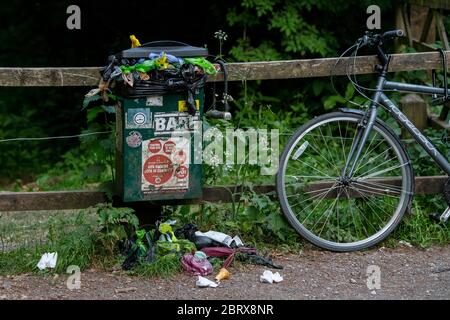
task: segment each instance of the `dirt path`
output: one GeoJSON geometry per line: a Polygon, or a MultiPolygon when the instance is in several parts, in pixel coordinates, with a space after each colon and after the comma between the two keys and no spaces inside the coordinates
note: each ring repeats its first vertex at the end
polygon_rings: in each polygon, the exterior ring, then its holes
{"type": "Polygon", "coordinates": [[[284,276],[284,281],[277,284],[264,284],[259,282],[259,277],[266,268],[260,266],[246,265],[230,269],[232,274],[231,279],[225,281],[217,288],[207,288],[201,289],[195,287],[196,277],[181,274],[169,279],[147,279],[132,277],[120,273],[111,273],[93,270],[84,271],[81,276],[81,289],[70,291],[66,286],[66,276],[52,277],[48,276],[24,275],[12,277],[0,277],[0,299],[450,299],[450,256],[450,246],[445,247],[433,247],[425,250],[403,247],[392,249],[381,248],[364,252],[348,253],[335,253],[309,249],[298,255],[288,255],[274,260],[286,267],[279,272],[284,276]],[[381,277],[381,289],[368,290],[366,273],[368,265],[376,265],[380,267],[381,277]]]}

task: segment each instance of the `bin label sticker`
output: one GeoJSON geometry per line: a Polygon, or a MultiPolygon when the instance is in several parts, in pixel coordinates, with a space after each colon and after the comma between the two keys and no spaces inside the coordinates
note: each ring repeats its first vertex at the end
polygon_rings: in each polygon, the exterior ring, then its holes
{"type": "Polygon", "coordinates": [[[159,153],[162,147],[162,145],[160,139],[153,139],[149,141],[148,146],[148,151],[151,153],[159,153]]]}
{"type": "Polygon", "coordinates": [[[127,137],[126,138],[126,142],[128,146],[132,148],[136,148],[140,146],[142,142],[142,134],[136,131],[131,131],[127,137]]]}
{"type": "MultiPolygon", "coordinates": [[[[186,105],[186,101],[185,100],[182,100],[178,101],[178,111],[181,112],[187,112],[188,110],[188,109],[186,105]]],[[[199,111],[200,107],[200,100],[196,99],[195,102],[196,106],[196,110],[199,111]]]]}
{"type": "Polygon", "coordinates": [[[161,192],[180,191],[185,191],[189,186],[189,177],[190,139],[182,137],[174,137],[170,138],[155,138],[148,140],[142,141],[142,193],[149,194],[161,192]]]}
{"type": "Polygon", "coordinates": [[[149,108],[129,108],[126,112],[126,123],[125,125],[126,129],[148,129],[152,128],[152,122],[151,113],[149,108]]]}
{"type": "Polygon", "coordinates": [[[186,132],[193,132],[198,130],[200,125],[199,117],[199,113],[197,113],[193,116],[187,115],[189,114],[182,112],[170,113],[158,112],[153,113],[154,119],[154,131],[155,135],[171,134],[175,132],[183,133],[186,132]]]}
{"type": "Polygon", "coordinates": [[[146,106],[163,106],[163,96],[148,96],[146,100],[146,106]]]}

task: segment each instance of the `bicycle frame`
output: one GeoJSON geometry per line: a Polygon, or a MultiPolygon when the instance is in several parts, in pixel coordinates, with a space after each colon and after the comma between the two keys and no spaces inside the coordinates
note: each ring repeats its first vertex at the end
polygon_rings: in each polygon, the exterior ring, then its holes
{"type": "MultiPolygon", "coordinates": [[[[438,150],[434,145],[408,118],[383,92],[383,90],[392,90],[406,92],[443,95],[445,94],[445,89],[436,87],[396,82],[386,81],[388,62],[383,68],[380,74],[370,107],[359,126],[359,131],[352,146],[345,166],[342,171],[342,178],[351,179],[356,165],[373,126],[377,117],[377,109],[378,105],[382,106],[393,116],[400,126],[404,127],[411,135],[432,158],[440,167],[443,171],[450,175],[450,163],[438,150]],[[346,175],[347,169],[351,163],[350,171],[346,175]]],[[[450,89],[448,93],[450,96],[450,89]]]]}

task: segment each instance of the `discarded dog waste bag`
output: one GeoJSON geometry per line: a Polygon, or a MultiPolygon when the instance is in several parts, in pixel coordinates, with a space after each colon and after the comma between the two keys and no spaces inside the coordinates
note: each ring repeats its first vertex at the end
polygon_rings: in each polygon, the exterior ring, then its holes
{"type": "Polygon", "coordinates": [[[198,132],[204,104],[204,86],[207,74],[213,74],[217,72],[213,64],[204,58],[209,55],[207,49],[172,41],[158,41],[141,44],[132,39],[134,48],[122,51],[110,57],[110,63],[102,72],[101,90],[111,92],[117,97],[116,110],[116,179],[118,195],[125,201],[156,201],[193,199],[202,197],[202,167],[199,161],[194,161],[195,156],[201,155],[202,143],[201,134],[194,139],[194,133],[198,132]]]}
{"type": "Polygon", "coordinates": [[[182,257],[182,265],[185,270],[190,274],[204,276],[212,273],[213,269],[212,265],[208,260],[206,254],[198,250],[195,254],[187,254],[182,257]]]}

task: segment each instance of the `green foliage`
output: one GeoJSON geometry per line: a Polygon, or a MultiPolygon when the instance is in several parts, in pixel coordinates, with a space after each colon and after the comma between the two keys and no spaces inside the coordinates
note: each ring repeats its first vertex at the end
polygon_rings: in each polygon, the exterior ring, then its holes
{"type": "MultiPolygon", "coordinates": [[[[70,265],[76,265],[82,270],[89,266],[91,263],[96,251],[95,242],[93,231],[93,225],[86,219],[84,214],[81,211],[72,222],[65,219],[55,219],[50,222],[49,230],[48,241],[41,249],[40,254],[47,252],[58,252],[58,257],[57,264],[54,270],[57,273],[65,273],[67,269],[70,265]],[[69,227],[66,226],[69,222],[69,227]]],[[[39,261],[35,261],[36,265],[39,261]]]]}
{"type": "MultiPolygon", "coordinates": [[[[96,253],[94,230],[95,225],[85,212],[82,211],[72,217],[56,216],[51,218],[42,226],[47,234],[45,241],[41,243],[37,242],[30,246],[20,246],[16,249],[7,250],[0,253],[0,275],[13,274],[28,272],[38,272],[43,274],[50,273],[65,273],[69,265],[76,265],[83,269],[92,264],[96,253]],[[36,265],[45,252],[58,252],[58,257],[55,269],[48,269],[40,272],[36,265]]],[[[17,240],[18,244],[21,243],[17,240]]]]}
{"type": "MultiPolygon", "coordinates": [[[[98,188],[110,191],[109,183],[114,179],[114,162],[115,144],[114,131],[115,127],[114,122],[114,107],[102,105],[93,107],[88,107],[89,103],[99,100],[98,96],[86,98],[83,104],[83,110],[86,109],[86,117],[87,129],[81,131],[82,134],[94,134],[84,136],[80,138],[80,145],[69,150],[61,156],[61,160],[57,162],[44,173],[39,174],[36,179],[35,188],[45,191],[50,190],[60,190],[90,188],[98,188]]],[[[110,96],[111,100],[116,97],[110,96]]]]}
{"type": "Polygon", "coordinates": [[[441,213],[444,209],[442,196],[438,195],[426,200],[424,197],[417,197],[413,204],[413,210],[411,215],[404,218],[402,222],[392,235],[392,238],[409,242],[413,245],[423,247],[428,247],[434,244],[448,244],[450,240],[450,230],[447,224],[441,224],[430,219],[430,214],[437,212],[441,213]]]}
{"type": "Polygon", "coordinates": [[[318,27],[310,21],[310,17],[306,17],[314,10],[318,10],[320,14],[334,8],[345,5],[346,1],[339,1],[339,4],[331,6],[323,6],[329,1],[310,1],[306,0],[286,1],[283,2],[271,0],[246,0],[241,3],[241,8],[231,8],[227,15],[227,19],[230,26],[237,26],[243,29],[243,36],[238,41],[238,45],[231,50],[231,53],[235,59],[243,61],[248,61],[253,58],[262,57],[273,60],[283,55],[277,52],[308,54],[317,54],[324,56],[333,52],[336,47],[337,43],[330,30],[318,27]],[[269,40],[264,40],[256,45],[251,46],[251,40],[258,29],[266,31],[266,35],[279,38],[276,44],[269,40]],[[253,57],[246,52],[254,52],[253,57]],[[236,49],[239,47],[244,50],[236,49]]]}
{"type": "Polygon", "coordinates": [[[359,105],[364,105],[367,101],[367,99],[359,95],[355,95],[355,89],[352,83],[348,83],[344,95],[337,94],[333,95],[325,96],[323,104],[325,110],[329,111],[334,109],[337,107],[342,107],[347,105],[354,108],[356,106],[348,104],[349,100],[359,105]]]}
{"type": "Polygon", "coordinates": [[[7,252],[0,253],[0,275],[19,274],[29,272],[35,267],[40,258],[38,249],[23,248],[19,248],[19,249],[7,252]]]}
{"type": "MultiPolygon", "coordinates": [[[[78,93],[75,88],[70,92],[65,88],[61,89],[51,88],[0,88],[0,140],[14,138],[45,137],[72,134],[77,132],[72,129],[61,132],[63,128],[69,121],[71,125],[82,126],[81,114],[74,116],[66,108],[66,102],[59,96],[64,95],[64,99],[71,99],[78,93]]],[[[33,180],[37,174],[44,172],[52,167],[52,164],[59,160],[60,156],[76,145],[76,138],[66,140],[0,142],[0,182],[6,183],[18,178],[28,182],[33,180]]]]}
{"type": "MultiPolygon", "coordinates": [[[[132,231],[138,227],[138,219],[130,208],[114,208],[109,204],[102,204],[90,209],[82,210],[77,214],[69,216],[54,216],[41,226],[41,233],[47,234],[44,242],[37,242],[31,246],[20,246],[16,249],[0,251],[0,275],[7,274],[12,274],[35,271],[41,273],[65,273],[69,265],[77,265],[81,270],[94,265],[109,266],[117,257],[116,246],[118,241],[127,237],[127,225],[132,231]],[[47,252],[58,252],[56,268],[39,271],[36,266],[42,255],[47,252]]],[[[14,230],[14,226],[10,226],[10,232],[14,230]]],[[[21,229],[16,224],[15,229],[21,229]]],[[[2,225],[2,232],[5,230],[2,225]]],[[[15,240],[20,244],[19,240],[15,240]]]]}
{"type": "Polygon", "coordinates": [[[182,267],[179,255],[173,253],[158,257],[153,263],[143,263],[136,266],[129,274],[147,277],[159,277],[168,278],[182,271],[182,267]]]}
{"type": "MultiPolygon", "coordinates": [[[[421,146],[411,139],[407,141],[407,149],[412,161],[415,175],[427,176],[428,175],[441,175],[442,171],[421,146]]],[[[429,128],[424,130],[424,133],[428,136],[438,149],[445,157],[450,158],[450,149],[448,143],[442,140],[443,134],[444,133],[439,130],[429,128]]]]}
{"type": "Polygon", "coordinates": [[[100,243],[100,247],[103,248],[108,255],[112,256],[116,247],[117,242],[130,236],[127,232],[128,229],[132,232],[138,228],[139,222],[138,218],[133,214],[134,210],[129,208],[115,208],[110,204],[100,204],[95,207],[98,215],[98,229],[97,239],[100,243]]]}

